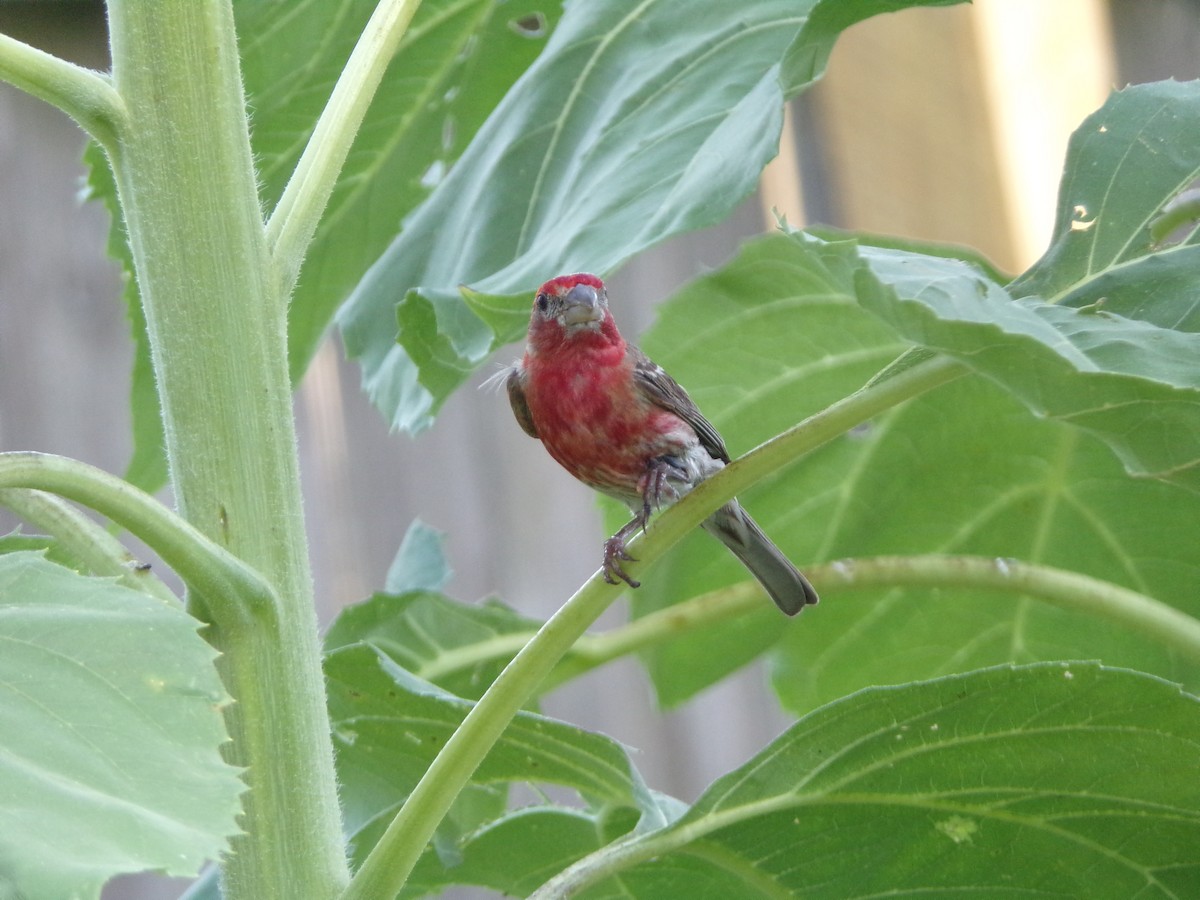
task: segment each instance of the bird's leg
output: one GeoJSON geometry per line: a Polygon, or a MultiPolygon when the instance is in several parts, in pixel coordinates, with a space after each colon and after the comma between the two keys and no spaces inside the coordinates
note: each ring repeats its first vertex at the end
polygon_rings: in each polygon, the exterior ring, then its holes
{"type": "Polygon", "coordinates": [[[643,515],[640,513],[604,542],[603,578],[610,584],[616,584],[622,581],[634,588],[640,587],[640,582],[635,580],[623,570],[622,561],[636,561],[626,550],[626,539],[644,525],[643,515]]]}
{"type": "Polygon", "coordinates": [[[605,542],[603,570],[605,580],[611,584],[617,584],[619,579],[635,589],[641,584],[626,573],[620,563],[627,561],[637,561],[626,551],[626,540],[639,529],[645,530],[654,507],[661,507],[663,491],[670,488],[667,479],[672,470],[679,467],[668,457],[659,457],[650,462],[644,475],[639,481],[642,497],[642,508],[632,519],[605,542]]]}

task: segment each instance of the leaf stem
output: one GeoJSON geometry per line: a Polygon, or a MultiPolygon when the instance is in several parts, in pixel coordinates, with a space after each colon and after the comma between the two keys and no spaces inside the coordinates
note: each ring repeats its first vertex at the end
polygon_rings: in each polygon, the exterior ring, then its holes
{"type": "Polygon", "coordinates": [[[371,852],[342,896],[343,900],[370,900],[397,895],[447,810],[511,720],[556,663],[623,590],[623,586],[610,585],[597,573],[553,615],[518,653],[478,701],[427,770],[371,852]]]}
{"type": "MultiPolygon", "coordinates": [[[[440,821],[512,718],[587,629],[623,590],[623,586],[608,585],[597,572],[537,633],[510,662],[477,703],[429,767],[343,893],[343,900],[365,900],[393,896],[401,889],[440,821]]],[[[871,384],[757,448],[687,494],[655,519],[651,529],[634,541],[639,569],[649,565],[735,494],[811,450],[897,404],[953,380],[968,370],[948,357],[937,357],[917,364],[889,378],[871,384]]]]}
{"type": "Polygon", "coordinates": [[[0,34],[0,78],[22,90],[57,107],[70,116],[111,154],[118,146],[119,135],[125,124],[125,107],[107,76],[64,60],[6,35],[0,34]]]}
{"type": "Polygon", "coordinates": [[[368,108],[384,74],[421,0],[380,0],[358,41],[337,82],[289,181],[266,226],[267,238],[280,272],[284,293],[289,293],[296,281],[306,252],[368,108]]]}
{"type": "Polygon", "coordinates": [[[836,561],[819,567],[820,584],[843,590],[883,586],[913,586],[994,590],[1027,595],[1063,609],[1091,614],[1137,631],[1200,663],[1200,621],[1176,608],[1139,592],[1075,572],[1011,559],[968,556],[930,555],[909,557],[880,557],[867,559],[836,561]]]}
{"type": "Polygon", "coordinates": [[[173,604],[179,600],[165,584],[145,567],[140,566],[132,555],[113,534],[55,495],[32,489],[0,488],[0,505],[8,508],[18,516],[54,537],[60,545],[91,573],[98,576],[114,577],[124,585],[173,604]]]}
{"type": "MultiPolygon", "coordinates": [[[[1062,609],[1090,614],[1130,628],[1200,663],[1200,620],[1144,594],[1075,572],[1012,559],[949,555],[927,555],[847,559],[804,567],[807,575],[825,596],[861,589],[905,587],[983,590],[1025,595],[1062,609]]],[[[773,615],[757,582],[744,581],[657,611],[605,633],[583,637],[550,676],[557,684],[621,657],[684,635],[694,630],[748,615],[773,615]]]]}
{"type": "Polygon", "coordinates": [[[149,495],[117,477],[76,460],[54,455],[31,452],[0,452],[0,488],[24,488],[51,493],[79,503],[102,514],[144,541],[170,566],[190,588],[205,597],[210,609],[219,621],[231,624],[276,617],[277,598],[260,575],[149,495]]]}

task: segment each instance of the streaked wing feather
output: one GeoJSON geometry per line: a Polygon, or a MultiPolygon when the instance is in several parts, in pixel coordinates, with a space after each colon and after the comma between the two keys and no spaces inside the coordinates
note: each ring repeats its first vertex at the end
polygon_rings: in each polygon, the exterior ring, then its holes
{"type": "Polygon", "coordinates": [[[727,463],[730,459],[722,438],[713,425],[706,419],[686,392],[674,379],[636,347],[630,346],[629,351],[633,357],[635,381],[653,403],[677,415],[694,429],[705,449],[715,458],[727,463]]]}
{"type": "Polygon", "coordinates": [[[521,369],[515,365],[510,371],[505,383],[513,412],[518,423],[524,431],[532,437],[539,438],[538,432],[532,419],[521,380],[521,369]]]}

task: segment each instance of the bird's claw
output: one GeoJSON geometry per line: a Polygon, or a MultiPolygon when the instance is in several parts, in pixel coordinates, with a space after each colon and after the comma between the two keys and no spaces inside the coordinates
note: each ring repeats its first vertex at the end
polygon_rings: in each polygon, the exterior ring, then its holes
{"type": "Polygon", "coordinates": [[[640,587],[640,582],[634,579],[626,573],[621,563],[625,561],[637,561],[626,550],[624,536],[617,534],[605,541],[604,548],[603,574],[606,582],[610,584],[616,584],[623,582],[634,588],[640,587]]]}

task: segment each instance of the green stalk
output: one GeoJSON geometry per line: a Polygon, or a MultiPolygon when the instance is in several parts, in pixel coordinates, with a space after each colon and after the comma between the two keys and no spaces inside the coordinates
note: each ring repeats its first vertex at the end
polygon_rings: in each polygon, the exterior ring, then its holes
{"type": "Polygon", "coordinates": [[[884,557],[834,562],[821,567],[822,576],[827,572],[830,579],[820,581],[843,591],[861,588],[910,586],[1001,591],[1010,594],[1023,594],[1065,610],[1087,614],[1139,633],[1200,663],[1200,621],[1174,607],[1138,592],[1075,572],[1011,559],[942,555],[908,557],[884,557]]]}
{"type": "MultiPolygon", "coordinates": [[[[143,491],[116,477],[74,459],[26,451],[0,453],[0,492],[19,493],[8,489],[23,488],[34,494],[43,492],[73,500],[107,517],[149,545],[182,579],[190,591],[210,599],[216,620],[244,625],[257,620],[274,621],[279,602],[259,574],[143,491]]],[[[100,534],[80,531],[75,542],[89,541],[99,550],[115,539],[92,525],[100,534]]],[[[18,503],[17,511],[29,511],[29,505],[18,503]]],[[[70,528],[83,529],[82,523],[72,522],[70,528]]],[[[34,519],[43,518],[34,510],[34,519]]]]}
{"type": "Polygon", "coordinates": [[[420,0],[380,0],[336,84],[300,160],[267,224],[267,237],[284,280],[284,290],[291,292],[306,252],[364,117],[383,75],[420,4],[420,0]]]}
{"type": "MultiPolygon", "coordinates": [[[[954,555],[855,558],[805,566],[805,572],[824,598],[856,590],[907,587],[977,590],[1028,596],[1058,608],[1084,613],[1143,635],[1200,663],[1200,621],[1161,601],[1129,589],[1071,571],[1016,560],[954,555]]],[[[685,637],[696,631],[748,616],[778,618],[760,585],[750,579],[702,594],[603,632],[582,636],[537,689],[538,694],[548,693],[566,682],[617,659],[685,637]]],[[[536,633],[532,631],[499,634],[482,645],[443,655],[422,669],[422,676],[435,681],[484,662],[509,658],[536,633]]]]}
{"type": "Polygon", "coordinates": [[[80,511],[56,496],[39,490],[0,488],[0,506],[5,507],[46,534],[53,536],[58,546],[64,550],[88,572],[97,576],[114,578],[123,585],[150,595],[173,606],[179,600],[166,585],[151,572],[148,565],[142,566],[116,537],[80,511]]]}
{"type": "MultiPolygon", "coordinates": [[[[606,584],[598,572],[556,612],[508,665],[472,709],[427,770],[353,878],[342,900],[372,900],[397,894],[450,806],[521,706],[536,692],[543,680],[625,587],[606,584]]],[[[639,560],[626,568],[635,572],[652,563],[730,498],[805,453],[898,404],[958,378],[968,370],[949,358],[935,357],[868,386],[750,452],[695,489],[656,518],[647,532],[632,542],[630,550],[639,560]]]]}
{"type": "Polygon", "coordinates": [[[89,134],[111,153],[116,146],[125,121],[125,112],[121,99],[106,76],[66,61],[0,33],[0,78],[29,93],[54,105],[69,115],[89,134]]]}
{"type": "MultiPolygon", "coordinates": [[[[168,461],[178,507],[189,523],[262,574],[280,600],[276,627],[246,627],[244,622],[215,621],[205,634],[220,651],[223,678],[237,702],[227,710],[231,761],[248,768],[243,829],[222,865],[225,898],[324,898],[337,896],[347,879],[302,508],[286,348],[286,295],[269,251],[259,207],[230,0],[109,0],[112,82],[128,112],[128,127],[118,152],[111,155],[146,319],[162,408],[168,461]]],[[[195,610],[217,609],[213,598],[188,596],[195,610]]]]}
{"type": "MultiPolygon", "coordinates": [[[[1024,595],[1062,609],[1088,614],[1142,634],[1200,663],[1200,621],[1167,604],[1127,588],[1067,570],[1009,559],[948,555],[848,559],[805,567],[805,572],[824,598],[853,590],[907,587],[996,591],[1011,595],[1024,595]]],[[[549,679],[557,684],[621,657],[685,636],[690,632],[749,615],[774,615],[759,584],[749,580],[704,594],[597,635],[583,637],[549,679]]]]}

